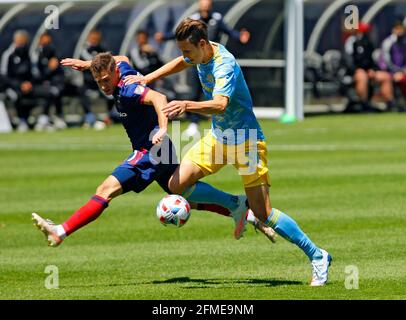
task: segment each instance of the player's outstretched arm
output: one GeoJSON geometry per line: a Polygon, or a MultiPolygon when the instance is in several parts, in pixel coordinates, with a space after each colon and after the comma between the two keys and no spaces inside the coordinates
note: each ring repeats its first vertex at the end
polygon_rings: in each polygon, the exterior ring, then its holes
{"type": "Polygon", "coordinates": [[[140,84],[147,85],[157,80],[165,77],[172,74],[177,73],[184,70],[192,65],[187,63],[182,56],[174,59],[155,71],[144,76],[130,75],[126,76],[123,82],[127,85],[135,83],[140,84]]]}
{"type": "Polygon", "coordinates": [[[187,111],[202,114],[220,114],[224,113],[228,104],[229,100],[228,96],[215,95],[213,100],[203,101],[199,102],[193,101],[178,101],[174,100],[167,104],[162,110],[165,116],[167,116],[170,120],[182,114],[187,111]]]}
{"type": "Polygon", "coordinates": [[[161,143],[167,132],[167,127],[168,121],[167,117],[163,114],[162,109],[167,103],[167,99],[166,96],[156,91],[149,89],[147,93],[145,94],[144,99],[144,104],[153,105],[156,112],[158,116],[159,130],[155,134],[152,139],[153,144],[161,143]]]}
{"type": "Polygon", "coordinates": [[[63,66],[70,67],[75,70],[82,71],[88,70],[90,68],[91,62],[92,61],[86,61],[78,59],[69,58],[65,58],[60,61],[60,64],[63,66]]]}
{"type": "MultiPolygon", "coordinates": [[[[75,70],[82,71],[84,71],[90,69],[91,64],[91,60],[86,60],[88,61],[77,59],[70,58],[66,58],[61,60],[61,62],[60,62],[62,66],[70,67],[75,70]]],[[[130,63],[128,57],[124,56],[114,56],[115,61],[117,62],[121,62],[121,61],[125,62],[130,63]]]]}

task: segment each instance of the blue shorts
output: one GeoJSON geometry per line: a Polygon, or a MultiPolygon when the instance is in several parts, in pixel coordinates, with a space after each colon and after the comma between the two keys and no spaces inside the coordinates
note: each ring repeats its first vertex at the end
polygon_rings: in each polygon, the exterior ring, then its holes
{"type": "Polygon", "coordinates": [[[156,181],[164,191],[170,194],[171,192],[168,187],[168,181],[178,166],[177,159],[169,163],[165,162],[164,163],[156,161],[155,157],[147,150],[143,149],[144,150],[135,150],[122,164],[115,168],[112,174],[120,183],[124,193],[131,191],[138,193],[145,189],[154,181],[156,181]]]}

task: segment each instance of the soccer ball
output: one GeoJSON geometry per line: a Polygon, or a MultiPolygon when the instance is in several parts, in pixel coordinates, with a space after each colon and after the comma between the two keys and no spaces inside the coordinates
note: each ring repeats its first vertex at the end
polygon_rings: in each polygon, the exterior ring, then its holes
{"type": "Polygon", "coordinates": [[[190,216],[190,206],[187,200],[182,197],[178,195],[168,195],[162,199],[157,206],[156,213],[159,220],[163,225],[173,225],[177,227],[182,227],[188,220],[190,216]]]}

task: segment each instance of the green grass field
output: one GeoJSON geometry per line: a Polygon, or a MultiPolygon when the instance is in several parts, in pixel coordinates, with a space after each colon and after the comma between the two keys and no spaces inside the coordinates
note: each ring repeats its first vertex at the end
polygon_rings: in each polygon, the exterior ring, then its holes
{"type": "MultiPolygon", "coordinates": [[[[155,184],[141,194],[130,193],[115,199],[99,219],[71,236],[58,248],[47,248],[43,235],[31,224],[30,214],[34,211],[61,223],[93,195],[97,186],[130,152],[130,146],[121,125],[99,132],[73,129],[51,134],[37,133],[0,135],[0,299],[282,299],[406,299],[406,116],[398,114],[379,115],[327,116],[307,118],[302,124],[282,125],[275,121],[260,121],[267,137],[272,184],[271,197],[274,206],[290,214],[316,243],[334,256],[328,286],[313,289],[307,285],[312,272],[307,257],[296,247],[280,237],[275,245],[251,227],[240,241],[233,240],[233,220],[211,213],[194,211],[187,225],[180,229],[162,227],[155,215],[155,206],[164,193],[155,184]],[[47,265],[56,265],[59,271],[59,290],[45,289],[47,265]],[[346,289],[345,283],[351,283],[347,266],[355,266],[359,272],[359,289],[346,289]]],[[[244,192],[239,178],[232,166],[204,180],[224,190],[238,194],[244,192]]]]}

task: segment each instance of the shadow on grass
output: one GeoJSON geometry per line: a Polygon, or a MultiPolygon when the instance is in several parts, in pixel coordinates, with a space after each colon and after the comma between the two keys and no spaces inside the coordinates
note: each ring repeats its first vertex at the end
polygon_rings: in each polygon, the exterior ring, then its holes
{"type": "Polygon", "coordinates": [[[181,283],[190,284],[194,284],[186,287],[187,288],[198,288],[221,287],[232,286],[244,284],[246,285],[261,286],[265,286],[270,287],[286,285],[303,285],[303,283],[298,281],[281,280],[273,279],[192,279],[188,277],[180,277],[159,281],[158,280],[150,282],[153,284],[171,284],[169,283],[178,284],[183,284],[181,283]]]}
{"type": "Polygon", "coordinates": [[[271,279],[194,279],[187,277],[178,277],[176,278],[172,278],[165,280],[157,280],[145,282],[112,283],[106,284],[77,285],[68,286],[66,287],[73,288],[105,287],[120,287],[129,286],[148,285],[171,284],[185,284],[181,287],[186,289],[213,288],[218,288],[237,287],[252,286],[271,287],[287,285],[303,285],[303,282],[295,281],[271,279]]]}

